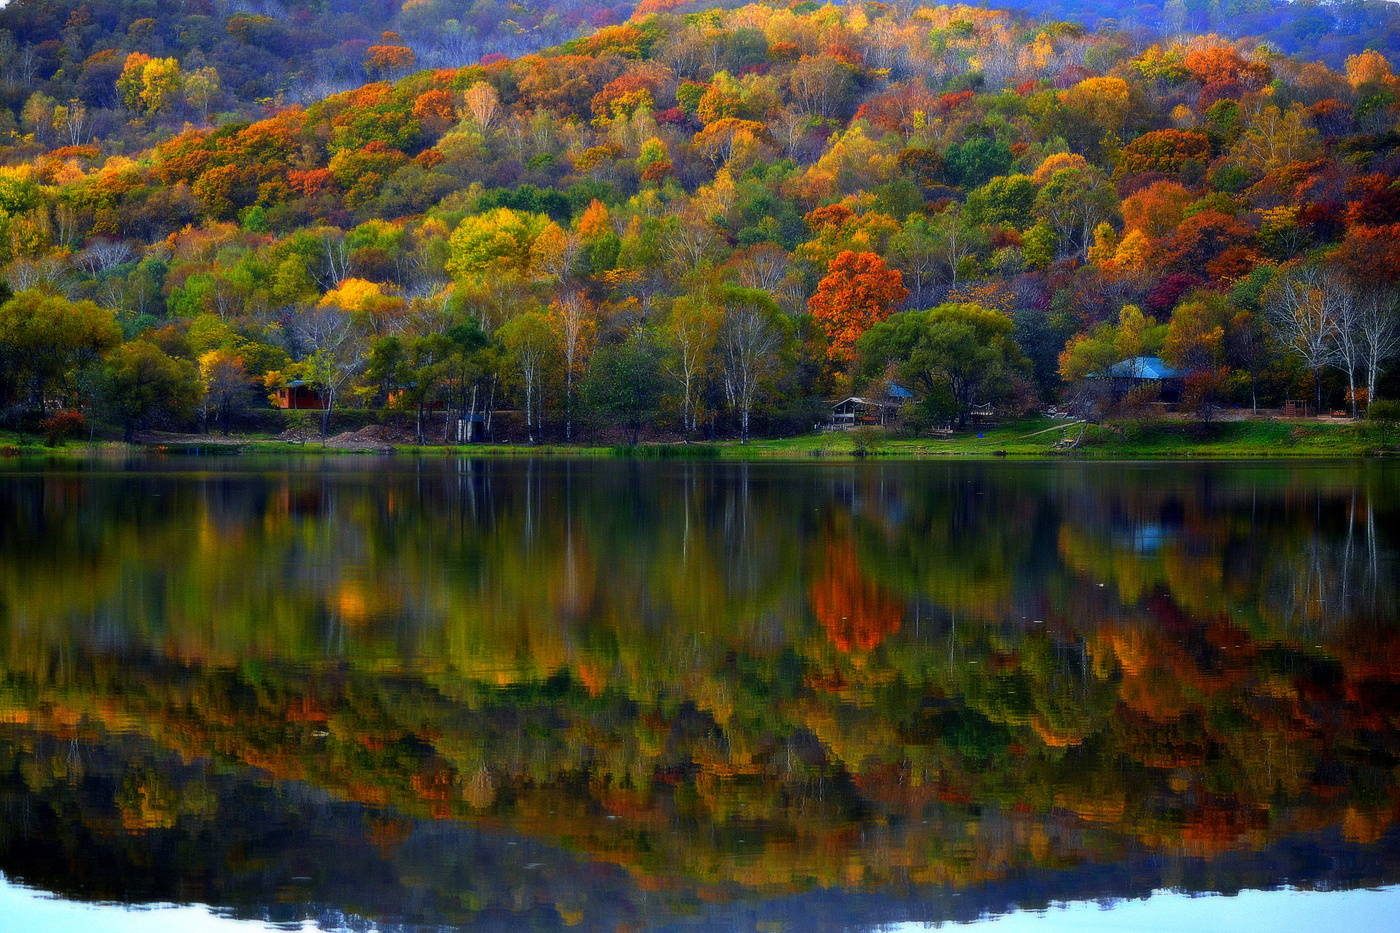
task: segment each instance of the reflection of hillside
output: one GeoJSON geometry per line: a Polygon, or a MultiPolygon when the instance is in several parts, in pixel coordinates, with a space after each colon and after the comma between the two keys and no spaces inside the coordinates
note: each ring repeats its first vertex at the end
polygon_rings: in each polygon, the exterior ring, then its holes
{"type": "MultiPolygon", "coordinates": [[[[370,475],[344,470],[197,479],[21,477],[0,481],[0,579],[0,718],[60,741],[136,734],[164,749],[246,775],[249,768],[411,821],[458,821],[539,839],[626,869],[627,884],[724,900],[840,886],[864,890],[1003,884],[1046,870],[1079,872],[1150,855],[1229,861],[1331,833],[1350,845],[1378,845],[1396,816],[1400,734],[1400,629],[1394,624],[1397,492],[1389,474],[1360,471],[1351,485],[1292,467],[1280,473],[1117,473],[1074,478],[1066,468],[946,466],[932,479],[897,467],[800,471],[684,465],[634,471],[570,465],[427,463],[370,475]],[[75,566],[91,585],[71,586],[75,566]]],[[[219,819],[223,791],[194,792],[166,765],[151,765],[86,790],[108,833],[160,834],[219,819]]],[[[55,754],[23,780],[42,799],[69,794],[72,776],[55,754]]]]}
{"type": "MultiPolygon", "coordinates": [[[[674,878],[761,892],[799,890],[808,885],[971,884],[1035,866],[1065,866],[1124,857],[1140,847],[1202,856],[1261,846],[1288,835],[1338,827],[1354,842],[1370,842],[1388,827],[1395,810],[1394,678],[1352,680],[1336,662],[1280,648],[1242,650],[1223,663],[1208,628],[1144,649],[1151,629],[1138,628],[1076,649],[1045,635],[964,643],[957,668],[918,684],[898,676],[835,689],[779,680],[787,657],[715,672],[707,687],[726,696],[726,722],[694,706],[608,688],[598,692],[565,670],[546,681],[506,687],[432,670],[265,664],[233,670],[181,666],[155,658],[70,656],[65,670],[34,676],[10,669],[4,717],[63,737],[96,727],[141,733],[186,757],[207,756],[419,818],[464,819],[554,840],[657,881],[674,878]],[[1179,685],[1162,706],[1146,701],[1166,681],[1179,685]]],[[[158,783],[123,791],[122,825],[129,830],[167,828],[177,814],[158,783]]]]}
{"type": "Polygon", "coordinates": [[[8,876],[76,899],[136,902],[195,901],[219,905],[233,915],[290,924],[312,917],[328,928],[343,928],[357,916],[375,919],[382,930],[403,922],[500,930],[502,923],[525,924],[531,929],[614,928],[729,930],[765,924],[820,932],[895,921],[971,920],[983,914],[1044,906],[1051,900],[1137,898],[1170,885],[1188,891],[1228,891],[1287,883],[1330,889],[1369,885],[1390,877],[1400,857],[1400,834],[1391,833],[1364,850],[1333,835],[1286,838],[1275,844],[1207,859],[1134,850],[1118,860],[1052,868],[1021,867],[998,879],[954,886],[920,884],[907,880],[883,888],[824,886],[765,900],[683,880],[638,886],[622,870],[583,862],[566,851],[475,823],[419,819],[337,800],[305,784],[254,782],[250,773],[171,756],[140,740],[116,736],[82,742],[7,726],[0,733],[0,859],[8,876]],[[123,828],[132,807],[158,797],[175,803],[160,824],[133,833],[123,828]]]}
{"type": "MultiPolygon", "coordinates": [[[[1194,616],[1226,612],[1263,638],[1309,636],[1305,627],[1384,617],[1395,603],[1397,484],[1362,467],[1229,473],[1206,482],[1180,466],[1125,473],[1114,467],[941,467],[933,478],[899,467],[813,469],[802,482],[791,482],[774,468],[675,465],[650,472],[599,464],[462,464],[443,462],[378,474],[341,469],[251,475],[10,477],[0,484],[0,590],[9,638],[93,636],[92,618],[104,619],[103,637],[151,645],[170,655],[228,665],[252,655],[411,653],[480,669],[483,654],[507,676],[545,676],[565,660],[597,666],[620,636],[639,637],[658,670],[675,671],[700,640],[763,649],[824,638],[807,611],[809,591],[832,540],[832,514],[842,515],[839,542],[855,545],[846,584],[880,588],[917,617],[991,623],[1073,615],[1080,629],[1163,590],[1194,616]],[[1350,471],[1357,483],[1341,483],[1332,474],[1350,471]],[[529,646],[503,657],[504,643],[529,646]]],[[[911,626],[902,638],[917,641],[922,627],[911,626]]]]}

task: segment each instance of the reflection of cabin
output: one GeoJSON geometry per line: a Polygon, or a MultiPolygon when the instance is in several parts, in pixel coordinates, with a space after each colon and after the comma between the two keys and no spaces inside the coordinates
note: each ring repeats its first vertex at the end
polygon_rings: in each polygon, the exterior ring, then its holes
{"type": "Polygon", "coordinates": [[[890,385],[884,396],[874,398],[853,396],[840,400],[833,405],[829,427],[838,430],[848,429],[858,426],[883,425],[888,423],[913,396],[909,390],[897,385],[890,385]]]}
{"type": "Polygon", "coordinates": [[[1184,380],[1182,372],[1169,366],[1159,357],[1140,356],[1123,360],[1111,366],[1097,377],[1111,379],[1114,396],[1120,397],[1135,389],[1147,386],[1154,386],[1158,389],[1160,401],[1168,403],[1178,403],[1181,399],[1184,380]]]}
{"type": "Polygon", "coordinates": [[[320,410],[324,408],[324,401],[318,392],[302,380],[297,380],[275,389],[273,396],[273,403],[276,408],[287,410],[302,410],[307,409],[320,410]]]}

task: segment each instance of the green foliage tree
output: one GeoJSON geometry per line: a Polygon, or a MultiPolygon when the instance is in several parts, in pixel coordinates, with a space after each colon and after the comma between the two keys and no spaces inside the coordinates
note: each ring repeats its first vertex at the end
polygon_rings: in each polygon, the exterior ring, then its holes
{"type": "MultiPolygon", "coordinates": [[[[447,372],[447,388],[455,398],[459,418],[465,425],[462,440],[477,440],[478,410],[483,384],[493,396],[501,367],[499,344],[487,337],[475,320],[470,318],[450,325],[443,333],[451,347],[443,366],[447,372]]],[[[481,419],[482,424],[488,424],[491,405],[487,400],[481,419]]]]}
{"type": "Polygon", "coordinates": [[[607,422],[618,424],[626,429],[630,444],[635,445],[643,425],[653,420],[659,412],[665,384],[660,343],[656,334],[642,328],[633,332],[623,342],[603,347],[594,354],[582,387],[584,399],[593,410],[607,422]]]}
{"type": "Polygon", "coordinates": [[[967,217],[975,224],[986,226],[1007,226],[1019,229],[1029,225],[1037,190],[1030,176],[1017,174],[993,178],[981,187],[969,193],[966,204],[967,217]]]}
{"type": "Polygon", "coordinates": [[[717,343],[721,381],[726,401],[738,420],[740,442],[748,443],[752,413],[763,397],[790,366],[797,332],[792,320],[781,312],[771,295],[759,289],[731,287],[721,290],[719,297],[722,314],[717,343]]]}
{"type": "Polygon", "coordinates": [[[524,275],[529,269],[531,247],[549,223],[548,217],[502,207],[464,219],[450,237],[447,271],[462,280],[480,282],[491,277],[511,274],[524,275]]]}
{"type": "Polygon", "coordinates": [[[528,442],[535,445],[542,429],[542,414],[544,390],[560,358],[558,334],[546,313],[532,309],[520,314],[502,326],[496,335],[504,349],[508,366],[519,383],[524,404],[525,422],[528,442]]]}
{"type": "Polygon", "coordinates": [[[943,171],[952,183],[969,190],[979,187],[994,177],[1005,174],[1011,167],[1013,159],[1009,148],[1004,142],[983,136],[978,136],[949,146],[943,157],[943,171]]]}
{"type": "Polygon", "coordinates": [[[964,427],[973,408],[984,404],[999,405],[1011,400],[1030,365],[1013,339],[1014,322],[1005,313],[973,303],[945,303],[929,310],[901,312],[870,329],[857,343],[861,374],[867,378],[878,378],[893,366],[898,376],[923,393],[931,414],[945,416],[960,428],[964,427]]]}
{"type": "Polygon", "coordinates": [[[1066,168],[1053,173],[1036,195],[1034,203],[1035,216],[1048,225],[1057,235],[1060,256],[1085,256],[1091,244],[1093,231],[1100,223],[1113,217],[1117,209],[1118,201],[1115,191],[1101,172],[1092,168],[1066,168]]]}
{"type": "Polygon", "coordinates": [[[12,411],[17,408],[39,411],[46,399],[69,395],[75,390],[77,371],[96,362],[99,356],[119,344],[121,332],[113,312],[88,301],[71,301],[59,295],[37,290],[26,290],[0,304],[0,411],[12,411]]]}
{"type": "Polygon", "coordinates": [[[113,351],[104,362],[98,380],[98,406],[106,415],[121,424],[125,441],[132,442],[136,431],[164,421],[176,421],[189,417],[197,407],[202,394],[198,370],[192,362],[171,357],[150,341],[137,340],[122,345],[113,351]]]}

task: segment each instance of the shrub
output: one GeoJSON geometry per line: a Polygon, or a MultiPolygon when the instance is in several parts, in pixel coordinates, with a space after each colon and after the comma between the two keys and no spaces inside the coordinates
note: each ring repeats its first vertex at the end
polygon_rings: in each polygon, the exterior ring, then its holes
{"type": "Polygon", "coordinates": [[[299,437],[316,436],[319,432],[319,416],[317,412],[312,410],[293,410],[288,412],[285,420],[286,426],[286,431],[294,434],[299,437]]]}
{"type": "Polygon", "coordinates": [[[852,443],[852,453],[859,458],[878,454],[880,442],[884,439],[884,432],[877,428],[866,426],[852,429],[849,433],[852,443]]]}
{"type": "Polygon", "coordinates": [[[1400,400],[1385,399],[1372,401],[1367,410],[1367,418],[1372,421],[1392,423],[1400,422],[1400,400]]]}
{"type": "Polygon", "coordinates": [[[47,446],[52,447],[58,446],[67,438],[81,431],[86,424],[86,419],[80,411],[66,409],[54,413],[40,422],[40,428],[44,435],[47,446]]]}

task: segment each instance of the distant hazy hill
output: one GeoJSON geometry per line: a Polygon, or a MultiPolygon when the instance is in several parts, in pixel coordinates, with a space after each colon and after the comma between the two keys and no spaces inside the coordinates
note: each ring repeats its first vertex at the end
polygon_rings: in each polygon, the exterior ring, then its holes
{"type": "MultiPolygon", "coordinates": [[[[460,67],[494,55],[516,57],[627,19],[636,12],[690,11],[738,6],[733,2],[691,2],[687,0],[522,0],[512,3],[484,0],[294,0],[263,4],[261,13],[247,13],[248,4],[217,0],[12,0],[0,4],[0,131],[35,131],[25,120],[25,106],[38,93],[61,103],[76,98],[87,107],[86,137],[123,136],[130,144],[154,139],[126,131],[117,82],[130,52],[178,61],[182,74],[203,73],[194,101],[165,109],[162,119],[142,128],[155,132],[210,113],[254,114],[261,101],[309,102],[373,79],[405,73],[413,67],[460,67]]],[[[1282,0],[1152,0],[1133,3],[1110,0],[1015,0],[986,6],[1024,11],[1037,17],[1121,29],[1142,41],[1188,33],[1261,38],[1287,53],[1339,67],[1346,56],[1371,47],[1392,57],[1400,43],[1400,5],[1376,0],[1289,3],[1282,0]]],[[[788,4],[797,9],[816,8],[816,3],[788,4]]]]}

